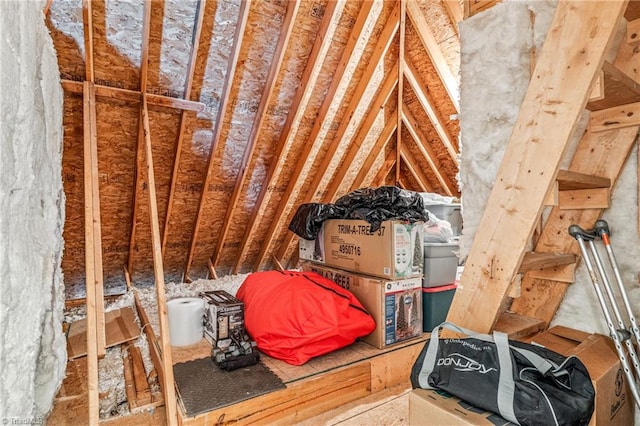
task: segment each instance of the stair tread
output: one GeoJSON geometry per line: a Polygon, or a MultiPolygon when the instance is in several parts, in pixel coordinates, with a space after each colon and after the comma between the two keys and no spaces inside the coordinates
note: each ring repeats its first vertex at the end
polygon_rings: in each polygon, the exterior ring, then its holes
{"type": "Polygon", "coordinates": [[[524,316],[508,311],[501,313],[494,327],[494,330],[506,333],[510,339],[519,339],[536,333],[546,328],[546,324],[544,320],[524,316]]]}
{"type": "Polygon", "coordinates": [[[604,93],[605,95],[603,99],[589,102],[586,107],[589,111],[597,111],[622,105],[633,103],[640,101],[640,85],[631,78],[609,62],[605,61],[602,68],[604,72],[604,93]]]}
{"type": "Polygon", "coordinates": [[[606,177],[597,176],[566,170],[559,170],[556,179],[558,183],[558,190],[562,191],[565,190],[585,189],[602,188],[607,188],[611,186],[611,180],[606,177]]]}
{"type": "Polygon", "coordinates": [[[572,253],[537,252],[526,252],[522,261],[518,272],[523,273],[532,270],[549,268],[555,266],[572,264],[576,262],[576,255],[572,253]]]}

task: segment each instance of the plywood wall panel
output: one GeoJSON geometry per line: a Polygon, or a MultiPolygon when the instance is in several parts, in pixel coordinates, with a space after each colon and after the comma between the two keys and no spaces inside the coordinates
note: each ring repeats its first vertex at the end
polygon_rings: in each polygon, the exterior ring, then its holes
{"type": "Polygon", "coordinates": [[[46,20],[46,23],[51,35],[57,54],[61,78],[65,79],[82,81],[84,79],[85,71],[82,13],[82,0],[68,0],[64,2],[53,2],[46,20]]]}
{"type": "MultiPolygon", "coordinates": [[[[171,109],[153,107],[149,109],[149,119],[154,166],[154,171],[160,235],[163,235],[169,195],[171,185],[172,169],[176,146],[180,112],[171,109]]],[[[128,271],[132,274],[132,280],[137,283],[146,283],[153,279],[153,256],[150,236],[151,234],[149,209],[148,204],[148,191],[139,191],[139,195],[135,242],[132,252],[132,270],[128,271]]],[[[142,168],[140,179],[141,185],[147,184],[146,168],[142,168]]]]}
{"type": "Polygon", "coordinates": [[[62,173],[65,196],[65,220],[63,234],[65,245],[62,260],[62,268],[65,280],[66,294],[66,299],[81,298],[85,296],[85,276],[84,259],[85,255],[84,238],[84,177],[83,172],[84,168],[83,153],[83,118],[82,114],[83,102],[82,96],[65,94],[64,98],[63,121],[64,139],[62,173]]]}
{"type": "Polygon", "coordinates": [[[314,43],[318,29],[323,17],[326,2],[304,2],[300,6],[292,35],[294,42],[290,42],[284,58],[280,74],[277,78],[272,101],[267,107],[259,139],[257,140],[254,154],[248,165],[247,172],[248,177],[243,184],[237,208],[231,218],[233,225],[229,230],[223,251],[217,268],[223,271],[230,271],[235,264],[239,251],[240,245],[267,172],[267,167],[276,150],[280,135],[291,106],[291,102],[295,95],[314,43]]]}
{"type": "Polygon", "coordinates": [[[424,85],[435,102],[435,107],[443,121],[443,124],[456,139],[459,132],[459,122],[451,117],[456,114],[455,107],[448,96],[447,92],[436,71],[430,59],[426,54],[423,46],[410,21],[408,19],[406,37],[407,45],[406,50],[407,60],[412,62],[418,74],[418,78],[424,85]]]}
{"type": "Polygon", "coordinates": [[[140,67],[142,40],[142,19],[144,7],[142,2],[135,2],[123,0],[93,0],[92,0],[94,53],[94,64],[95,82],[104,85],[133,90],[138,89],[140,82],[139,65],[140,67]]]}
{"type": "MultiPolygon", "coordinates": [[[[329,123],[324,134],[320,135],[322,145],[316,156],[309,155],[302,174],[304,181],[294,190],[279,224],[276,238],[286,237],[288,223],[305,196],[311,192],[315,200],[321,195],[321,191],[316,192],[316,188],[311,188],[315,176],[319,174],[319,168],[333,140],[340,125],[349,115],[346,110],[354,95],[366,66],[369,62],[381,31],[395,5],[395,2],[384,2],[377,15],[375,21],[371,21],[371,25],[365,30],[363,40],[366,40],[359,66],[346,70],[352,77],[342,95],[335,95],[336,101],[330,107],[328,117],[329,123]]],[[[280,249],[281,242],[277,240],[275,244],[270,244],[270,248],[267,254],[267,259],[280,249]]],[[[367,108],[361,108],[354,113],[354,123],[358,123],[367,108]]],[[[338,159],[349,145],[343,144],[337,146],[335,151],[338,159]]],[[[357,128],[357,124],[351,124],[345,133],[347,136],[353,133],[357,128]]],[[[368,94],[361,93],[357,96],[367,96],[368,94]]]]}
{"type": "MultiPolygon", "coordinates": [[[[360,1],[349,1],[345,6],[329,51],[325,58],[321,71],[303,117],[298,125],[293,130],[294,136],[288,150],[286,148],[283,157],[275,171],[272,185],[268,186],[258,218],[259,222],[249,244],[248,253],[245,257],[250,269],[270,224],[271,219],[279,202],[287,187],[288,182],[302,151],[304,146],[309,143],[308,136],[315,122],[318,110],[324,98],[333,77],[333,73],[343,52],[346,40],[349,35],[359,11],[360,1]]],[[[315,155],[316,150],[311,152],[311,156],[315,155]]]]}
{"type": "Polygon", "coordinates": [[[211,147],[212,128],[199,127],[195,124],[202,122],[187,114],[187,124],[181,151],[181,159],[177,175],[171,216],[168,223],[166,244],[164,256],[164,266],[166,279],[176,282],[181,282],[188,251],[190,247],[198,204],[207,167],[207,161],[211,147]]]}
{"type": "Polygon", "coordinates": [[[121,290],[125,284],[123,268],[128,259],[134,179],[139,110],[138,106],[112,100],[102,100],[98,98],[96,104],[98,155],[98,164],[102,233],[103,264],[105,289],[107,295],[109,286],[121,290]]]}

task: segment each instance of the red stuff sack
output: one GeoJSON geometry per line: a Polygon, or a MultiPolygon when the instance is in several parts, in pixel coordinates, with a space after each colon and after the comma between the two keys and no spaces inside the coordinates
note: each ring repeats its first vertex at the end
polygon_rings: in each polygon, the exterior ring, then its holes
{"type": "Polygon", "coordinates": [[[270,356],[294,365],[302,365],[313,357],[325,354],[351,344],[358,338],[370,334],[376,327],[374,320],[351,293],[330,280],[312,272],[280,271],[264,271],[249,275],[238,290],[237,297],[245,303],[245,325],[249,334],[256,342],[259,349],[270,356]]]}

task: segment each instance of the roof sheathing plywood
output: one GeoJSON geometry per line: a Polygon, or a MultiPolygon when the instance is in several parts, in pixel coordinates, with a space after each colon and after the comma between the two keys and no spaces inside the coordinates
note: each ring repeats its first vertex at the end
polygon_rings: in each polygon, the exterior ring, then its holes
{"type": "MultiPolygon", "coordinates": [[[[177,139],[179,116],[180,112],[163,108],[149,107],[149,117],[154,167],[160,234],[163,234],[168,203],[170,183],[173,168],[161,165],[171,165],[173,161],[177,139]]],[[[139,283],[143,283],[152,278],[153,272],[153,255],[150,237],[151,229],[147,195],[147,191],[141,191],[141,198],[137,201],[140,210],[137,217],[136,232],[137,237],[131,254],[132,258],[132,281],[139,283]]],[[[146,172],[143,167],[141,182],[147,182],[146,172]]]]}
{"type": "MultiPolygon", "coordinates": [[[[271,244],[275,249],[276,257],[281,258],[292,240],[292,235],[286,231],[286,227],[298,204],[315,200],[318,196],[317,190],[320,186],[317,180],[323,177],[328,169],[325,157],[329,151],[331,155],[344,150],[339,144],[344,134],[358,122],[358,106],[362,97],[370,86],[367,82],[372,75],[366,76],[377,66],[378,60],[371,59],[375,52],[385,53],[379,49],[389,44],[389,37],[393,38],[397,24],[397,18],[389,18],[389,8],[395,11],[397,16],[397,5],[393,3],[385,3],[381,12],[377,14],[375,26],[368,31],[367,42],[359,66],[355,68],[350,83],[340,104],[332,103],[329,110],[328,119],[331,123],[323,134],[319,134],[319,140],[323,142],[317,156],[312,163],[310,159],[306,162],[303,175],[305,179],[296,186],[289,197],[282,216],[273,220],[278,220],[280,230],[273,235],[282,235],[283,240],[278,240],[276,245],[271,244]],[[384,27],[384,31],[380,31],[380,27],[384,27]]],[[[270,257],[268,250],[265,256],[270,257]]]]}
{"type": "MultiPolygon", "coordinates": [[[[323,14],[326,4],[321,2],[305,2],[300,5],[292,36],[293,42],[284,57],[280,74],[277,79],[274,94],[270,103],[267,107],[259,139],[252,158],[248,165],[247,178],[244,179],[240,201],[230,219],[232,224],[225,240],[225,247],[216,266],[216,270],[229,271],[235,265],[242,239],[251,214],[258,198],[262,183],[265,179],[268,165],[271,161],[290,108],[315,40],[319,25],[323,18],[323,14]]],[[[206,257],[201,264],[206,265],[206,257]]],[[[205,254],[211,256],[211,252],[205,254]]]]}
{"type": "Polygon", "coordinates": [[[82,110],[83,100],[81,96],[65,94],[64,99],[63,114],[64,142],[63,153],[63,184],[66,198],[65,221],[63,236],[65,243],[62,265],[64,272],[67,299],[79,297],[84,294],[85,273],[84,262],[85,253],[84,224],[84,201],[83,130],[83,116],[74,112],[82,110]]]}
{"type": "MultiPolygon", "coordinates": [[[[361,2],[347,1],[341,16],[330,48],[326,56],[319,76],[303,117],[300,122],[290,147],[283,154],[279,160],[279,164],[275,171],[271,185],[267,189],[261,208],[263,213],[257,216],[259,223],[256,224],[253,242],[249,247],[247,257],[248,263],[253,264],[261,248],[261,244],[266,238],[273,217],[292,180],[296,167],[301,166],[303,176],[308,168],[308,164],[316,155],[320,145],[311,146],[310,134],[315,125],[320,125],[318,115],[333,81],[335,70],[339,67],[340,61],[360,11],[361,2]],[[309,151],[307,156],[302,155],[305,151],[309,151]]],[[[357,62],[362,51],[362,46],[359,52],[355,52],[352,56],[352,61],[357,62]]],[[[336,95],[336,103],[344,92],[344,88],[338,88],[336,95]]],[[[326,123],[325,130],[329,127],[326,123]]]]}
{"type": "MultiPolygon", "coordinates": [[[[197,1],[156,0],[151,7],[147,92],[202,101],[207,109],[199,113],[186,112],[184,138],[175,174],[173,170],[181,111],[155,107],[149,111],[152,150],[154,155],[160,231],[166,233],[165,266],[168,280],[182,281],[187,256],[193,244],[193,264],[188,278],[198,278],[207,274],[207,263],[218,243],[220,229],[242,164],[247,166],[217,267],[219,273],[252,270],[264,240],[272,241],[262,254],[262,267],[269,266],[273,253],[293,251],[292,243],[281,249],[282,239],[293,240],[286,227],[294,210],[311,195],[329,201],[347,192],[371,149],[388,122],[394,120],[398,96],[392,94],[375,120],[366,120],[372,102],[398,58],[397,34],[379,68],[367,85],[359,84],[383,28],[397,1],[347,1],[326,55],[322,55],[322,68],[306,102],[301,102],[301,120],[292,123],[292,135],[277,159],[282,132],[327,6],[326,0],[301,1],[293,35],[275,82],[271,103],[266,106],[253,157],[243,160],[252,127],[258,121],[257,111],[281,32],[287,1],[263,0],[252,4],[220,141],[212,157],[210,183],[204,188],[214,128],[240,8],[240,0],[207,1],[191,93],[183,94],[193,41],[197,1]],[[373,8],[360,42],[355,47],[343,79],[335,77],[346,43],[357,35],[353,27],[363,6],[373,8]],[[204,200],[199,230],[194,227],[201,196],[204,200]],[[281,202],[283,211],[273,230],[269,230],[281,202]],[[317,116],[326,98],[327,113],[317,116]],[[251,235],[245,229],[255,215],[251,235]],[[333,79],[343,83],[330,90],[333,79]],[[264,186],[263,203],[256,205],[264,186]],[[246,242],[243,257],[238,251],[246,242]],[[274,174],[267,183],[267,172],[274,174]]],[[[140,105],[99,98],[98,127],[100,174],[108,184],[101,198],[105,248],[105,281],[123,282],[122,266],[129,260],[116,244],[129,245],[139,111],[140,105]],[[129,187],[116,194],[105,166],[124,161],[129,187]],[[132,154],[128,163],[118,155],[132,154]],[[112,219],[111,207],[118,210],[112,219]]],[[[143,0],[93,1],[95,76],[98,84],[138,90],[140,86],[143,0]]],[[[58,0],[52,3],[50,27],[59,56],[62,77],[71,80],[84,80],[82,7],[80,0],[58,0]]],[[[134,283],[152,279],[152,258],[145,174],[138,181],[135,241],[131,246],[131,269],[134,283]]],[[[407,20],[407,58],[414,61],[420,78],[438,100],[436,106],[450,131],[457,136],[457,123],[448,119],[453,108],[440,82],[420,42],[407,20]]],[[[64,262],[71,276],[83,280],[82,231],[75,237],[70,220],[65,226],[69,256],[64,262]]],[[[440,6],[421,0],[422,11],[428,21],[447,27],[443,17],[434,12],[440,6]]],[[[425,115],[406,90],[404,98],[421,124],[428,123],[425,115]]],[[[70,203],[82,204],[82,190],[67,184],[70,203]]],[[[453,42],[446,29],[433,30],[439,44],[453,42]]],[[[73,130],[78,117],[65,117],[65,126],[73,130]]],[[[448,175],[455,176],[455,165],[445,159],[448,175]]],[[[417,150],[410,155],[428,172],[417,150]]],[[[77,147],[72,130],[64,142],[77,147]]],[[[363,183],[370,184],[376,173],[371,171],[363,183]]],[[[428,124],[421,127],[422,133],[434,132],[428,124]]],[[[81,106],[67,113],[81,116],[81,106]]],[[[379,167],[385,158],[379,157],[371,167],[379,167]]],[[[412,181],[406,173],[401,178],[406,185],[412,181]]],[[[410,146],[411,140],[403,128],[403,138],[410,146]]],[[[386,144],[386,152],[395,147],[395,142],[386,144]]],[[[64,158],[67,165],[76,160],[64,158]]]]}

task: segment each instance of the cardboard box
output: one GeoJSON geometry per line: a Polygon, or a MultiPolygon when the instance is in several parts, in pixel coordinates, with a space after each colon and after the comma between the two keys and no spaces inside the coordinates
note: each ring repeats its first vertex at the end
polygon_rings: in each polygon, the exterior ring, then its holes
{"type": "Polygon", "coordinates": [[[315,272],[335,282],[352,293],[372,316],[376,323],[376,329],[369,335],[361,339],[367,343],[381,349],[387,346],[421,336],[422,332],[422,312],[421,277],[391,281],[376,277],[365,276],[308,262],[303,262],[302,270],[315,272]]]}
{"type": "Polygon", "coordinates": [[[423,222],[418,222],[411,224],[396,220],[384,221],[378,231],[370,232],[370,224],[362,220],[332,219],[324,222],[317,239],[312,241],[300,239],[299,248],[299,260],[306,260],[345,270],[394,280],[406,278],[421,277],[423,273],[423,222]]]}
{"type": "Polygon", "coordinates": [[[445,392],[436,390],[414,389],[409,393],[409,424],[414,426],[423,425],[481,425],[494,426],[513,425],[497,414],[483,410],[460,400],[460,399],[445,392]]]}
{"type": "Polygon", "coordinates": [[[237,340],[241,340],[245,332],[244,327],[244,303],[224,290],[216,290],[214,291],[203,292],[199,294],[205,301],[204,337],[215,347],[219,340],[230,339],[234,333],[237,340]]]}
{"type": "Polygon", "coordinates": [[[630,391],[615,348],[611,339],[603,335],[587,333],[560,326],[556,326],[533,337],[530,341],[566,356],[575,355],[581,360],[588,370],[596,392],[595,410],[589,425],[630,425],[634,423],[634,401],[630,391]]]}

